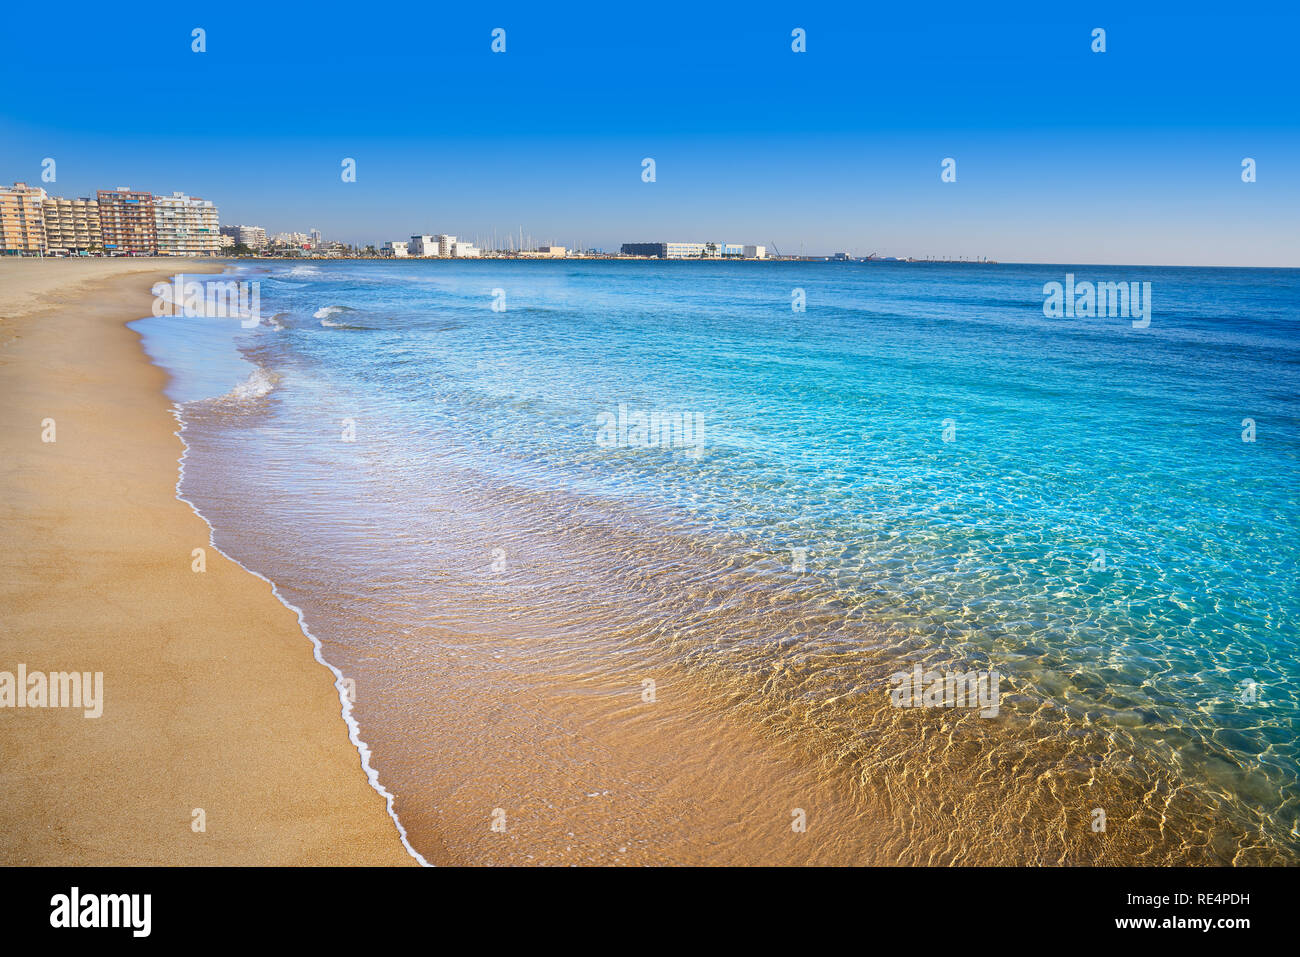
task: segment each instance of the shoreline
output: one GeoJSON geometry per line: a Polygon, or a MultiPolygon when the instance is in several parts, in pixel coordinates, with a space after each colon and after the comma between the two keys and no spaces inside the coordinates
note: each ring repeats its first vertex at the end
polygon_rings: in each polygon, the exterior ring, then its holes
{"type": "Polygon", "coordinates": [[[361,746],[333,668],[320,654],[303,655],[304,629],[270,582],[227,557],[211,544],[212,526],[180,493],[185,446],[175,405],[162,393],[168,374],[149,360],[130,322],[150,313],[152,283],[181,272],[221,272],[220,260],[98,260],[74,266],[67,259],[0,262],[0,387],[8,466],[0,535],[4,540],[0,670],[103,672],[102,717],[88,720],[77,709],[0,708],[0,747],[9,799],[0,813],[0,857],[6,864],[415,865],[361,746]],[[205,549],[202,574],[192,569],[196,548],[205,549]]]}
{"type": "Polygon", "coordinates": [[[358,753],[362,768],[371,787],[384,799],[386,811],[396,828],[402,845],[414,861],[423,866],[430,866],[426,858],[411,845],[408,833],[398,817],[394,808],[395,796],[383,786],[371,761],[371,752],[367,743],[360,738],[360,726],[352,711],[352,706],[341,683],[345,680],[344,674],[324,657],[324,649],[321,641],[308,627],[303,610],[284,597],[276,583],[266,576],[247,566],[220,548],[215,541],[215,527],[194,502],[185,496],[183,488],[186,458],[191,449],[184,437],[185,422],[179,405],[173,403],[173,410],[178,426],[175,434],[182,444],[183,450],[178,461],[178,474],[175,490],[176,499],[188,506],[208,527],[210,547],[232,563],[270,586],[272,593],[281,604],[295,615],[299,629],[311,643],[315,660],[334,675],[342,716],[348,731],[349,740],[358,753]]]}

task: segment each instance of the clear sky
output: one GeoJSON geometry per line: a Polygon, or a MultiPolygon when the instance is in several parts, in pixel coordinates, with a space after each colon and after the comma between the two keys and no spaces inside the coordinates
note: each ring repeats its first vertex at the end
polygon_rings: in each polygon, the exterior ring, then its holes
{"type": "Polygon", "coordinates": [[[217,202],[223,223],[263,224],[271,232],[320,228],[329,238],[366,243],[441,231],[484,240],[520,229],[541,241],[616,249],[622,241],[720,241],[774,244],[783,252],[979,257],[1010,261],[1300,266],[1300,2],[1232,3],[543,3],[90,4],[75,0],[8,17],[0,75],[0,179],[40,183],[42,159],[56,159],[55,195],[76,196],[119,185],[162,192],[182,190],[217,202]],[[1248,156],[1257,162],[1257,182],[1242,183],[1240,164],[1248,156]],[[356,183],[340,180],[344,157],[357,160],[356,183]],[[956,183],[941,182],[941,161],[956,159],[956,183]],[[191,52],[194,27],[206,29],[206,53],[191,52]],[[656,183],[641,181],[645,156],[656,160],[656,183]],[[493,53],[491,31],[506,30],[506,53],[493,53]],[[806,53],[791,51],[794,28],[806,30],[806,53]],[[1106,29],[1106,53],[1090,50],[1096,27],[1106,29]]]}

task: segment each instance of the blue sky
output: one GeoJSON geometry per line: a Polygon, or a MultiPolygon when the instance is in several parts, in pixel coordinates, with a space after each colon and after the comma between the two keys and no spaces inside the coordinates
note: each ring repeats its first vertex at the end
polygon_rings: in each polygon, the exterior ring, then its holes
{"type": "Polygon", "coordinates": [[[1299,4],[1070,3],[1052,4],[524,4],[462,5],[338,4],[182,7],[163,3],[108,7],[72,2],[18,22],[0,66],[0,179],[39,182],[44,157],[57,161],[56,195],[81,195],[122,184],[163,193],[179,189],[217,202],[223,223],[258,223],[273,231],[318,229],[343,241],[378,242],[419,232],[449,232],[482,239],[522,229],[536,240],[616,249],[622,241],[713,240],[774,244],[784,251],[993,258],[1010,261],[1300,266],[1299,4]],[[340,181],[342,158],[357,159],[357,182],[340,181]],[[1258,182],[1241,182],[1242,158],[1257,160],[1258,182]],[[207,53],[191,53],[192,28],[206,29],[207,53]],[[1090,52],[1093,28],[1106,28],[1107,52],[1090,52]],[[939,179],[944,157],[957,159],[957,182],[939,179]],[[506,29],[506,53],[491,53],[491,30],[506,29]],[[642,158],[655,158],[657,182],[641,182],[642,158]],[[807,53],[790,51],[795,26],[807,32],[807,53]]]}

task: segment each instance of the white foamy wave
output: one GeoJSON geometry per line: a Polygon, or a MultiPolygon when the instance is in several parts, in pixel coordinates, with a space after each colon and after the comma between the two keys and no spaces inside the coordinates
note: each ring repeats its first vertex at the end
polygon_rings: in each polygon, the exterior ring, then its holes
{"type": "Polygon", "coordinates": [[[333,305],[324,307],[318,310],[313,314],[313,318],[320,320],[320,324],[325,327],[341,328],[345,328],[346,324],[341,322],[335,321],[332,318],[344,313],[353,311],[349,307],[333,305]]]}
{"type": "Polygon", "coordinates": [[[258,366],[245,381],[236,386],[217,401],[224,401],[245,402],[263,397],[273,390],[278,381],[278,376],[258,366]]]}
{"type": "Polygon", "coordinates": [[[347,306],[331,305],[317,310],[312,316],[320,321],[320,325],[329,328],[342,328],[349,329],[364,328],[342,320],[354,319],[358,315],[357,311],[347,306]]]}

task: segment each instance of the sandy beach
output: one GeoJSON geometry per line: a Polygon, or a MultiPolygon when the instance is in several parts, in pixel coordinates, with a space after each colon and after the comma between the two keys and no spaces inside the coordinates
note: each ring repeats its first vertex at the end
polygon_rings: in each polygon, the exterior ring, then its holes
{"type": "Polygon", "coordinates": [[[314,659],[311,643],[268,585],[209,547],[209,527],[174,494],[182,445],[164,393],[165,374],[149,363],[127,322],[150,313],[150,285],[177,272],[221,271],[221,263],[101,259],[0,261],[0,417],[4,438],[4,475],[0,517],[0,672],[103,672],[102,716],[87,718],[79,708],[0,708],[0,862],[7,864],[266,864],[271,865],[412,864],[380,794],[371,787],[349,737],[331,672],[314,659]],[[191,570],[195,548],[205,548],[206,571],[191,570]]]}

